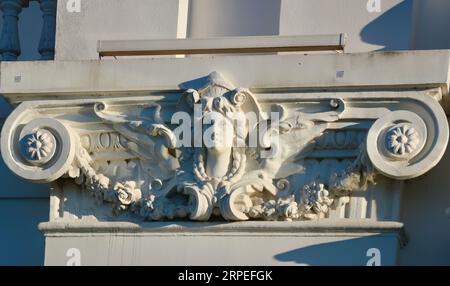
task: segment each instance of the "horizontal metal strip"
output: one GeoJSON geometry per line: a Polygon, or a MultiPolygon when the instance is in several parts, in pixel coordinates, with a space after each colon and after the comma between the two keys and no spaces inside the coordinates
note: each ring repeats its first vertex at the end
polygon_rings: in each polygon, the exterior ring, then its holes
{"type": "Polygon", "coordinates": [[[337,34],[333,35],[316,35],[294,36],[264,36],[242,37],[208,38],[210,39],[173,39],[151,40],[106,40],[98,42],[98,52],[100,57],[107,56],[134,56],[157,55],[197,54],[248,53],[284,52],[307,51],[343,51],[345,46],[346,38],[345,34],[337,34]]]}

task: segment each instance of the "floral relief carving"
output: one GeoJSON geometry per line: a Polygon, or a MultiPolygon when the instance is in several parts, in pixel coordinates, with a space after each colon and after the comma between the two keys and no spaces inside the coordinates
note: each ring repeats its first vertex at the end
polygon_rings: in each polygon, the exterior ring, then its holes
{"type": "Polygon", "coordinates": [[[302,203],[301,205],[304,213],[304,217],[308,219],[324,218],[333,202],[333,198],[331,198],[330,193],[327,189],[326,191],[324,184],[314,182],[311,184],[303,186],[301,193],[302,197],[302,203]]]}
{"type": "MultiPolygon", "coordinates": [[[[200,107],[200,117],[205,118],[214,115],[208,126],[209,131],[202,129],[199,134],[202,138],[206,132],[212,132],[211,142],[199,142],[197,146],[185,146],[177,147],[177,137],[172,128],[161,119],[161,106],[155,105],[149,107],[153,112],[153,118],[142,120],[138,118],[128,118],[110,111],[106,103],[98,103],[95,107],[96,115],[106,123],[111,124],[130,150],[141,158],[141,165],[153,164],[154,160],[158,160],[160,168],[152,172],[142,185],[131,178],[124,180],[111,178],[92,167],[92,158],[85,148],[80,147],[76,155],[79,172],[72,172],[77,181],[101,201],[109,202],[116,212],[131,210],[148,220],[156,220],[188,217],[193,220],[208,220],[213,216],[220,216],[227,220],[244,220],[253,219],[276,220],[294,220],[324,218],[333,202],[332,196],[322,183],[312,183],[294,191],[288,178],[290,173],[284,170],[284,161],[302,150],[293,146],[302,142],[306,143],[321,135],[326,128],[327,123],[314,123],[314,119],[304,119],[301,114],[289,114],[282,105],[274,105],[272,109],[280,113],[279,121],[270,123],[266,117],[261,117],[257,125],[265,126],[263,133],[277,132],[280,141],[277,146],[270,146],[271,142],[264,135],[260,146],[244,147],[252,128],[243,123],[240,130],[231,123],[230,116],[239,112],[253,111],[257,114],[261,113],[258,103],[252,94],[247,90],[234,88],[217,74],[212,74],[206,84],[198,90],[188,88],[179,101],[177,108],[181,110],[188,110],[191,117],[196,121],[195,106],[200,107]],[[273,157],[265,157],[260,154],[268,149],[279,148],[277,155],[273,157]],[[277,177],[276,173],[286,173],[283,178],[277,177]],[[249,164],[260,166],[249,168],[249,164]],[[275,122],[279,128],[275,130],[275,122]]],[[[328,123],[337,120],[340,110],[320,113],[317,117],[329,116],[328,123]]],[[[361,188],[359,176],[355,184],[343,187],[350,192],[361,188]]],[[[335,100],[328,108],[335,110],[341,102],[335,100]]],[[[354,173],[341,175],[341,180],[347,180],[354,173]]],[[[364,163],[363,162],[352,170],[358,173],[364,163]]]]}
{"type": "Polygon", "coordinates": [[[411,126],[406,124],[402,124],[404,125],[392,127],[387,133],[387,146],[389,151],[393,154],[397,155],[402,156],[406,154],[410,154],[417,150],[420,143],[420,136],[417,130],[411,126]]]}
{"type": "Polygon", "coordinates": [[[119,202],[119,208],[122,210],[126,209],[126,208],[134,203],[138,202],[141,198],[141,192],[140,190],[136,188],[136,183],[133,181],[128,181],[123,184],[121,183],[117,183],[114,187],[115,192],[116,190],[116,195],[119,202]]]}
{"type": "Polygon", "coordinates": [[[55,151],[56,146],[56,142],[54,136],[48,131],[42,130],[38,130],[26,136],[25,141],[22,147],[23,149],[23,155],[25,159],[33,163],[39,164],[44,163],[51,159],[55,151]]]}

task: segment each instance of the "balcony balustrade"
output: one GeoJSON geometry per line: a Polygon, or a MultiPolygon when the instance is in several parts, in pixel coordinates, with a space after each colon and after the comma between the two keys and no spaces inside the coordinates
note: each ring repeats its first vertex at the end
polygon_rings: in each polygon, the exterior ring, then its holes
{"type": "Polygon", "coordinates": [[[21,47],[19,37],[19,30],[18,25],[20,15],[23,9],[28,7],[30,1],[38,1],[42,12],[43,20],[40,42],[37,48],[41,56],[41,60],[53,60],[55,51],[56,12],[57,0],[0,0],[0,9],[3,15],[3,26],[1,31],[0,44],[0,52],[3,61],[16,61],[21,53],[21,47]]]}

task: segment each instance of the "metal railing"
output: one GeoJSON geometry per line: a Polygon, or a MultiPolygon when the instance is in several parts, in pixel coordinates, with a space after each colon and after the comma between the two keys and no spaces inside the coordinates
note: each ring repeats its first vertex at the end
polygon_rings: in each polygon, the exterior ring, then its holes
{"type": "Polygon", "coordinates": [[[3,61],[16,61],[21,53],[18,24],[20,15],[22,9],[28,7],[30,1],[39,1],[43,19],[43,23],[38,50],[42,60],[53,60],[55,51],[56,12],[57,0],[0,0],[0,9],[3,13],[3,25],[0,40],[0,52],[3,61]]]}

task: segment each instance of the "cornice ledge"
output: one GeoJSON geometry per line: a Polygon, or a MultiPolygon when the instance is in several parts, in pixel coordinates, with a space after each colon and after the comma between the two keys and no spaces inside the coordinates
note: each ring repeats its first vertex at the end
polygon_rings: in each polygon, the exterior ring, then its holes
{"type": "MultiPolygon", "coordinates": [[[[43,100],[56,97],[69,99],[84,98],[114,97],[124,93],[137,95],[178,90],[178,83],[209,73],[213,68],[232,75],[234,83],[239,86],[248,86],[252,91],[276,88],[330,90],[371,88],[386,89],[439,89],[439,95],[434,90],[431,96],[447,98],[449,88],[450,50],[423,51],[379,52],[347,54],[232,56],[217,57],[213,56],[163,59],[122,59],[118,61],[53,61],[31,62],[0,62],[0,79],[1,83],[0,92],[9,102],[15,105],[28,100],[43,100]],[[161,74],[161,67],[167,72],[161,74]],[[275,68],[266,69],[267,65],[275,68]]],[[[448,103],[444,103],[446,109],[448,103]]]]}
{"type": "Polygon", "coordinates": [[[120,222],[80,221],[64,221],[44,222],[39,224],[38,228],[47,237],[55,237],[93,235],[118,234],[126,236],[138,234],[145,235],[160,235],[164,234],[177,235],[177,234],[188,235],[192,234],[199,235],[241,235],[245,234],[252,235],[263,235],[266,233],[273,235],[321,236],[332,235],[338,237],[345,237],[357,235],[365,236],[378,235],[396,235],[400,247],[406,246],[408,242],[403,223],[392,221],[378,221],[366,219],[338,219],[334,220],[299,221],[293,222],[265,221],[227,222],[144,222],[140,223],[120,222]]]}
{"type": "Polygon", "coordinates": [[[44,222],[39,224],[39,230],[48,236],[53,234],[62,233],[107,233],[111,232],[118,233],[213,233],[247,232],[256,233],[346,233],[380,233],[399,232],[403,231],[403,223],[392,221],[377,221],[366,219],[357,220],[349,219],[339,219],[331,220],[301,221],[290,222],[272,221],[221,222],[191,222],[187,221],[171,222],[144,222],[140,223],[120,222],[80,221],[64,221],[44,222]]]}

